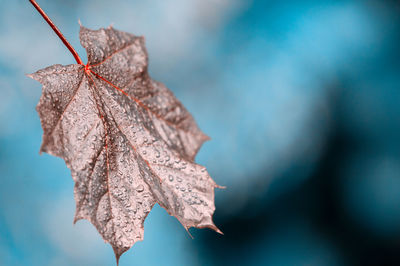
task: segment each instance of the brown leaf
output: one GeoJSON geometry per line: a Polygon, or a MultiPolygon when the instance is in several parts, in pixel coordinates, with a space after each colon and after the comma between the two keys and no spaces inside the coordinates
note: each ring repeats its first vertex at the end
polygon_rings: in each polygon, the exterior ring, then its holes
{"type": "Polygon", "coordinates": [[[139,37],[110,28],[97,30],[90,30],[81,26],[80,40],[88,55],[88,65],[52,65],[29,76],[43,84],[42,95],[37,107],[44,132],[41,151],[63,158],[70,169],[75,183],[74,191],[76,203],[75,222],[80,219],[87,219],[92,222],[104,239],[112,245],[118,261],[121,254],[129,249],[135,242],[143,239],[143,222],[156,202],[179,220],[186,229],[193,227],[201,228],[208,227],[220,232],[211,220],[214,210],[214,188],[218,187],[209,175],[204,167],[194,163],[195,156],[202,143],[209,138],[200,131],[191,115],[166,87],[150,78],[147,71],[148,61],[143,37],[139,37]]]}

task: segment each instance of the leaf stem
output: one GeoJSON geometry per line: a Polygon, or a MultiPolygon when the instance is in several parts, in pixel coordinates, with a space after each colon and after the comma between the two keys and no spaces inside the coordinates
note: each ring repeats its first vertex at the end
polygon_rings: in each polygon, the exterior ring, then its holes
{"type": "Polygon", "coordinates": [[[84,65],[81,59],[78,54],[72,46],[66,39],[60,31],[55,25],[52,21],[47,15],[41,8],[38,3],[34,0],[29,0],[31,3],[35,8],[41,15],[53,30],[61,40],[66,47],[67,47],[74,57],[77,63],[81,65],[84,65]]]}

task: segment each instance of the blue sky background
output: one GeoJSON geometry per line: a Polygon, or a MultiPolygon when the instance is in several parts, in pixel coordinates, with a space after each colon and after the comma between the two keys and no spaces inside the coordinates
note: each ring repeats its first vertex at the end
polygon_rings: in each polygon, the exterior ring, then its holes
{"type": "MultiPolygon", "coordinates": [[[[210,231],[191,229],[195,239],[191,239],[176,219],[172,218],[159,205],[154,208],[145,222],[145,240],[138,243],[121,257],[120,265],[334,265],[400,263],[400,73],[399,54],[400,6],[396,1],[354,1],[182,0],[96,0],[77,1],[39,0],[40,4],[84,59],[85,52],[78,42],[79,19],[84,26],[95,29],[112,25],[117,29],[145,36],[150,58],[150,72],[153,78],[166,84],[193,114],[202,130],[213,139],[201,148],[196,160],[207,167],[212,177],[228,189],[216,191],[216,223],[226,235],[222,237],[210,231]]],[[[45,154],[39,155],[42,131],[35,108],[41,93],[40,84],[24,76],[51,64],[74,64],[74,59],[28,1],[0,1],[0,265],[114,265],[113,249],[103,241],[92,225],[85,221],[72,225],[74,212],[73,183],[69,171],[62,160],[45,154]]]]}

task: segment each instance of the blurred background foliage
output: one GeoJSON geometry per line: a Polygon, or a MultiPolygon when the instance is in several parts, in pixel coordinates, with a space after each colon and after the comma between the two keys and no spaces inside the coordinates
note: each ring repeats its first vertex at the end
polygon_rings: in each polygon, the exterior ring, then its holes
{"type": "MultiPolygon", "coordinates": [[[[145,223],[145,239],[121,257],[120,265],[373,265],[400,264],[400,55],[399,49],[400,6],[398,1],[343,1],[195,0],[88,0],[84,1],[38,0],[41,5],[83,57],[85,53],[78,40],[78,18],[88,28],[106,27],[111,24],[118,29],[145,36],[150,58],[150,74],[157,80],[164,82],[191,111],[201,127],[212,139],[203,146],[197,157],[197,162],[208,167],[212,178],[228,189],[216,191],[215,223],[226,233],[222,237],[209,230],[191,230],[195,238],[191,239],[179,223],[158,206],[153,209],[145,223]]],[[[61,159],[38,154],[42,131],[35,108],[41,93],[40,84],[24,76],[48,65],[74,63],[73,57],[27,1],[0,1],[0,265],[114,265],[114,256],[111,247],[105,244],[92,226],[85,220],[72,225],[74,212],[73,183],[69,171],[61,159]]]]}

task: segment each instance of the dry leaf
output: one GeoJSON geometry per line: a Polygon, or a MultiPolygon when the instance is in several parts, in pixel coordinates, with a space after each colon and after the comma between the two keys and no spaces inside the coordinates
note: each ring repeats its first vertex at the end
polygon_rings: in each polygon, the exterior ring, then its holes
{"type": "Polygon", "coordinates": [[[76,203],[75,221],[86,218],[94,225],[105,240],[111,244],[118,260],[121,254],[129,249],[135,242],[143,239],[143,222],[156,202],[179,220],[186,229],[193,227],[201,228],[208,227],[220,232],[211,219],[214,212],[214,188],[218,187],[209,175],[204,167],[194,163],[195,156],[202,143],[209,138],[200,131],[191,115],[166,87],[150,78],[147,70],[148,60],[143,38],[111,28],[94,30],[81,27],[80,40],[88,55],[88,64],[85,66],[77,64],[68,66],[54,65],[39,71],[29,76],[43,84],[42,95],[37,107],[44,132],[41,151],[63,158],[70,169],[75,183],[74,191],[76,203]]]}

